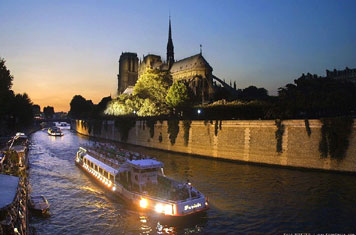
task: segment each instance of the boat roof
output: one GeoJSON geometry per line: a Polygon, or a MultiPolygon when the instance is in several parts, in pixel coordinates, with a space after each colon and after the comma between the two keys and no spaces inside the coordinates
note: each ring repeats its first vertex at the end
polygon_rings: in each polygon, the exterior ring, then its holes
{"type": "Polygon", "coordinates": [[[89,156],[91,155],[86,154],[85,156],[84,154],[84,157],[93,163],[97,165],[106,171],[113,175],[116,175],[118,172],[119,171],[107,165],[93,157],[89,156]]]}
{"type": "Polygon", "coordinates": [[[128,161],[130,164],[136,168],[144,169],[151,168],[159,168],[163,167],[163,163],[153,159],[142,159],[140,160],[134,160],[128,161]]]}
{"type": "Polygon", "coordinates": [[[19,182],[19,177],[12,176],[0,174],[0,209],[5,207],[12,203],[16,195],[17,189],[19,182]]]}

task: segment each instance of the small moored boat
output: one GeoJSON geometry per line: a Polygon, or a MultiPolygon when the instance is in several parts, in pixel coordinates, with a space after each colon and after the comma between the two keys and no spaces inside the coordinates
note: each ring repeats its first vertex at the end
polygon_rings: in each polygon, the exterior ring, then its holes
{"type": "Polygon", "coordinates": [[[163,168],[163,163],[138,153],[136,153],[106,145],[101,145],[98,147],[80,147],[76,155],[75,162],[77,165],[109,190],[140,209],[152,211],[160,215],[175,217],[191,215],[207,210],[209,208],[207,198],[200,192],[192,186],[189,182],[185,183],[178,182],[164,175],[163,168]]]}
{"type": "Polygon", "coordinates": [[[37,212],[42,214],[46,214],[49,210],[49,204],[46,198],[42,195],[37,195],[39,196],[31,196],[29,202],[29,207],[32,211],[37,212]]]}

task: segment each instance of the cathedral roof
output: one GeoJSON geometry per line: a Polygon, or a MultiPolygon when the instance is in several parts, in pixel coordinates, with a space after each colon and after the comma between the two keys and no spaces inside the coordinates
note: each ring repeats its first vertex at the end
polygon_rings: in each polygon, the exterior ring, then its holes
{"type": "Polygon", "coordinates": [[[191,56],[175,62],[170,69],[171,73],[179,72],[180,71],[189,70],[195,68],[204,68],[208,69],[213,70],[211,66],[209,64],[201,54],[197,54],[192,56],[191,56]]]}

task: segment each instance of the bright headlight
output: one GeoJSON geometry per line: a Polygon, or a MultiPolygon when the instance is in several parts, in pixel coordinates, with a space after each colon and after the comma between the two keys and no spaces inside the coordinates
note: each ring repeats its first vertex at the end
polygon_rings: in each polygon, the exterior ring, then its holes
{"type": "Polygon", "coordinates": [[[155,209],[156,212],[158,213],[162,213],[164,210],[164,206],[163,205],[159,203],[160,204],[156,204],[155,209]]]}
{"type": "Polygon", "coordinates": [[[173,210],[172,205],[165,205],[164,212],[165,210],[165,214],[173,214],[173,210]]]}
{"type": "Polygon", "coordinates": [[[141,208],[147,208],[148,204],[148,203],[147,199],[143,198],[142,198],[139,203],[141,208]]]}

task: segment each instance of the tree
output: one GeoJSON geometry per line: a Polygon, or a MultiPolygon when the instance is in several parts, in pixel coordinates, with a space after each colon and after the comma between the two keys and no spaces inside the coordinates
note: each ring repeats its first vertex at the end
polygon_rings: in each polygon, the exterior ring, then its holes
{"type": "Polygon", "coordinates": [[[41,111],[41,109],[39,105],[35,104],[32,106],[33,114],[36,115],[40,115],[41,111]]]}
{"type": "Polygon", "coordinates": [[[5,65],[5,61],[6,62],[3,58],[0,58],[0,94],[1,96],[3,92],[10,91],[11,87],[12,87],[12,83],[13,77],[10,73],[10,72],[5,65]]]}
{"type": "Polygon", "coordinates": [[[133,95],[139,98],[144,100],[139,102],[143,105],[137,112],[139,116],[155,116],[169,113],[168,106],[165,99],[169,88],[172,83],[171,77],[169,73],[164,71],[148,69],[145,73],[140,76],[134,88],[133,95]]]}
{"type": "Polygon", "coordinates": [[[52,119],[54,114],[54,108],[51,106],[46,106],[48,107],[44,107],[43,112],[44,114],[46,119],[52,119]]]}
{"type": "Polygon", "coordinates": [[[326,77],[320,77],[316,75],[309,74],[305,75],[303,74],[300,78],[296,79],[293,84],[288,84],[284,87],[279,88],[278,106],[282,115],[288,118],[291,117],[319,117],[334,116],[349,115],[356,110],[356,105],[354,101],[356,98],[356,87],[354,83],[345,79],[334,79],[326,77]]]}
{"type": "Polygon", "coordinates": [[[166,101],[168,105],[174,108],[183,107],[187,105],[191,99],[190,98],[187,85],[185,83],[181,82],[177,81],[179,82],[174,82],[172,86],[169,88],[168,93],[166,97],[166,101]]]}
{"type": "Polygon", "coordinates": [[[93,113],[94,105],[91,100],[86,100],[85,98],[80,95],[75,95],[72,99],[70,103],[70,111],[69,113],[70,117],[80,119],[87,118],[91,117],[92,113],[93,113]]]}
{"type": "Polygon", "coordinates": [[[244,89],[240,92],[240,99],[247,101],[256,100],[266,100],[268,97],[268,93],[266,89],[264,88],[258,88],[254,86],[250,86],[244,89]]]}
{"type": "Polygon", "coordinates": [[[133,106],[134,100],[131,96],[129,100],[129,95],[123,94],[121,95],[115,99],[109,102],[104,112],[104,114],[108,115],[119,116],[127,115],[135,113],[134,112],[133,106]]]}
{"type": "Polygon", "coordinates": [[[32,102],[26,93],[20,94],[15,95],[11,89],[12,85],[13,77],[8,69],[6,68],[4,59],[0,58],[0,121],[0,135],[4,134],[8,134],[12,131],[17,131],[31,124],[33,117],[32,102]]]}
{"type": "Polygon", "coordinates": [[[13,101],[13,100],[15,96],[12,90],[11,91],[13,77],[10,72],[7,68],[5,64],[5,60],[2,58],[0,58],[0,108],[0,120],[7,118],[4,116],[8,116],[10,112],[13,101]]]}
{"type": "Polygon", "coordinates": [[[108,103],[112,100],[111,96],[106,97],[102,98],[102,99],[98,104],[94,106],[93,115],[93,116],[98,117],[104,114],[104,112],[107,107],[108,103]]]}
{"type": "Polygon", "coordinates": [[[132,95],[122,94],[116,99],[111,101],[104,112],[105,114],[118,116],[123,115],[129,115],[136,114],[139,116],[157,116],[161,115],[168,114],[169,110],[166,101],[166,96],[169,88],[171,84],[171,78],[169,72],[165,72],[157,70],[148,69],[145,73],[140,76],[134,87],[132,95]]]}

